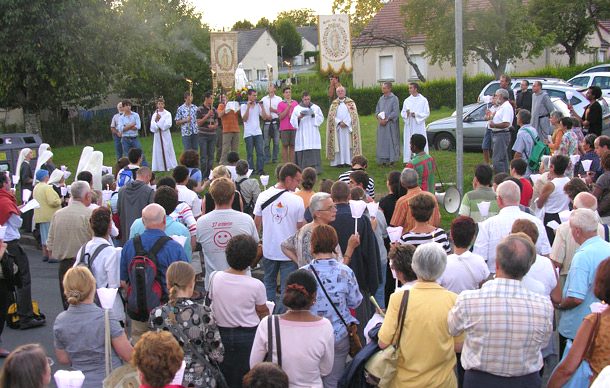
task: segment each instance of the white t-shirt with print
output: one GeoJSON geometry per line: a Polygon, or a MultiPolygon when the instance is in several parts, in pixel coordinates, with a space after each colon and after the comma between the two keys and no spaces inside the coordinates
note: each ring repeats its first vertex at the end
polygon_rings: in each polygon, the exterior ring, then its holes
{"type": "Polygon", "coordinates": [[[261,207],[265,202],[284,189],[279,189],[275,187],[271,187],[260,194],[257,199],[254,210],[254,215],[262,217],[263,241],[263,254],[266,259],[281,261],[287,261],[291,260],[281,251],[281,243],[285,240],[293,235],[297,230],[297,223],[304,222],[304,204],[302,198],[289,191],[285,192],[263,210],[261,212],[261,207]]]}

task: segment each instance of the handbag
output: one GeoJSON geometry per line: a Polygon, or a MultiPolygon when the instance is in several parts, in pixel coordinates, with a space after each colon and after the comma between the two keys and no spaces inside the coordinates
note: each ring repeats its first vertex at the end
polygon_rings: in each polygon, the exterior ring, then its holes
{"type": "Polygon", "coordinates": [[[406,290],[403,294],[399,311],[397,333],[394,334],[392,342],[388,347],[377,352],[369,358],[364,367],[365,371],[365,378],[367,383],[374,386],[385,387],[392,381],[396,373],[399,351],[399,346],[407,310],[409,294],[409,290],[406,290]]]}
{"type": "Polygon", "coordinates": [[[312,263],[310,266],[327,299],[342,322],[345,327],[348,334],[350,347],[349,350],[349,355],[353,358],[362,348],[362,344],[360,338],[358,334],[358,326],[355,322],[348,325],[335,305],[329,296],[319,276],[312,263]]]}

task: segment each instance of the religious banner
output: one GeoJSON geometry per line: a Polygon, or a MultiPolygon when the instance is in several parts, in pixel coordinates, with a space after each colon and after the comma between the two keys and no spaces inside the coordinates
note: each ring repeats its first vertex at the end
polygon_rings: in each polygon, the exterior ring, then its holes
{"type": "Polygon", "coordinates": [[[211,46],[211,70],[216,73],[212,75],[215,76],[221,87],[226,90],[231,90],[234,85],[234,74],[237,67],[238,53],[237,39],[238,35],[237,32],[210,32],[211,46]]]}
{"type": "Polygon", "coordinates": [[[319,15],[319,22],[320,64],[320,70],[324,73],[339,74],[343,72],[349,72],[352,70],[351,39],[349,19],[348,15],[344,14],[337,14],[333,15],[319,15]]]}

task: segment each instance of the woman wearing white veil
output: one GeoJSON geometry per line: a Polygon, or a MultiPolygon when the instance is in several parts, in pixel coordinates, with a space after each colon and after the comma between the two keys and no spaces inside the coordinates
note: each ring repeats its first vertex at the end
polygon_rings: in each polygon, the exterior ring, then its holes
{"type": "Polygon", "coordinates": [[[87,163],[83,169],[83,171],[89,171],[93,176],[93,190],[102,190],[102,185],[101,181],[102,177],[103,157],[103,153],[100,151],[93,151],[90,156],[87,163]]]}
{"type": "Polygon", "coordinates": [[[94,150],[92,146],[85,146],[82,151],[80,159],[78,165],[77,169],[76,174],[77,175],[82,171],[85,169],[94,150]]]}
{"type": "MultiPolygon", "coordinates": [[[[43,168],[44,164],[48,162],[53,156],[52,152],[48,150],[44,150],[41,154],[39,150],[39,152],[35,170],[34,175],[35,176],[38,171],[43,168]]],[[[36,183],[37,181],[35,178],[34,182],[36,183]]]]}
{"type": "MultiPolygon", "coordinates": [[[[45,169],[51,174],[56,168],[53,162],[52,163],[52,159],[48,159],[47,161],[41,163],[39,162],[38,161],[36,171],[42,168],[45,169]]],[[[50,145],[46,143],[42,143],[39,147],[38,152],[38,160],[40,160],[41,155],[43,155],[45,151],[51,151],[51,149],[50,145]]]]}
{"type": "MultiPolygon", "coordinates": [[[[13,182],[14,186],[21,181],[21,173],[22,169],[25,169],[24,162],[26,162],[29,169],[29,162],[33,156],[32,150],[29,148],[23,148],[20,152],[18,160],[16,165],[15,174],[18,178],[18,181],[13,182]]],[[[32,173],[30,168],[29,176],[33,179],[32,173]]],[[[30,184],[31,186],[31,181],[30,184]]]]}
{"type": "MultiPolygon", "coordinates": [[[[21,198],[23,198],[23,190],[33,190],[33,186],[34,178],[32,169],[30,165],[30,162],[33,157],[33,151],[29,148],[23,148],[20,153],[16,169],[16,176],[19,177],[21,198]]],[[[22,221],[23,219],[22,229],[29,232],[32,230],[32,224],[33,210],[22,214],[22,221]]]]}

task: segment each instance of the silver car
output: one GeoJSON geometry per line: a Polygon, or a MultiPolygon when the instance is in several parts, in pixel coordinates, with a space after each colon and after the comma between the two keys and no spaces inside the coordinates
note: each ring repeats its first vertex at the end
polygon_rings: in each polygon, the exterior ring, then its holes
{"type": "MultiPolygon", "coordinates": [[[[463,127],[463,135],[464,149],[481,150],[481,146],[488,122],[485,118],[485,114],[488,107],[486,103],[476,103],[464,106],[463,127]]],[[[456,145],[456,113],[454,112],[452,116],[434,121],[426,127],[428,143],[437,150],[454,150],[456,145]]],[[[610,110],[608,106],[609,99],[602,98],[600,102],[602,106],[603,114],[603,134],[610,134],[610,110]]],[[[556,109],[562,112],[564,116],[569,116],[569,111],[567,105],[564,100],[553,96],[551,99],[556,109]]]]}

